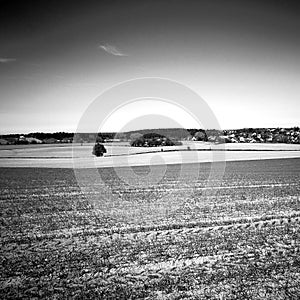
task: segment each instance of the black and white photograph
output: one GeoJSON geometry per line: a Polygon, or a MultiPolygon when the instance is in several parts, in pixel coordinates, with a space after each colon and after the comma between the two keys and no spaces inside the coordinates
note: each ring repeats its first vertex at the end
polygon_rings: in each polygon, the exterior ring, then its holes
{"type": "Polygon", "coordinates": [[[0,299],[128,299],[167,300],[194,299],[235,300],[239,299],[270,300],[300,299],[300,2],[289,0],[53,0],[0,0],[0,299]]]}

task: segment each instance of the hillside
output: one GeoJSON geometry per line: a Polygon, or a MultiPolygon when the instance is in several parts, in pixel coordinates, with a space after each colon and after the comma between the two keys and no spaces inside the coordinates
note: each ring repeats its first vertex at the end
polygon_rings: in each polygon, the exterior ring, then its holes
{"type": "MultiPolygon", "coordinates": [[[[247,128],[239,129],[219,130],[211,129],[207,130],[199,129],[169,128],[149,129],[143,129],[134,131],[122,132],[82,133],[76,133],[76,142],[82,143],[89,142],[93,142],[97,139],[103,142],[120,141],[126,141],[133,142],[134,136],[141,135],[143,136],[151,134],[155,134],[159,136],[163,136],[171,140],[176,141],[190,140],[197,141],[206,141],[216,143],[281,143],[300,144],[300,131],[299,127],[293,127],[289,128],[247,128]]],[[[71,143],[74,138],[74,133],[62,132],[49,133],[35,132],[36,133],[22,134],[12,134],[0,136],[0,144],[15,144],[54,143],[71,143]]]]}

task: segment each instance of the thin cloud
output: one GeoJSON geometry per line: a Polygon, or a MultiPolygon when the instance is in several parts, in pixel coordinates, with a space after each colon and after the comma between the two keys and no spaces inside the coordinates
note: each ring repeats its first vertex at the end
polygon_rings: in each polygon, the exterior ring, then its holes
{"type": "Polygon", "coordinates": [[[0,58],[0,63],[8,63],[16,61],[16,59],[14,58],[0,58]]]}
{"type": "Polygon", "coordinates": [[[116,47],[112,45],[106,44],[102,44],[104,45],[100,45],[99,48],[110,54],[114,55],[115,56],[128,56],[128,55],[124,53],[116,47]]]}

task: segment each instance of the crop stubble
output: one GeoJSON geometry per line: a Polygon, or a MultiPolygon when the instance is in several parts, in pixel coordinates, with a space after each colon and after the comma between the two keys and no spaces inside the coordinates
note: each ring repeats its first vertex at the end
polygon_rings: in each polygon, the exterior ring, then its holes
{"type": "MultiPolygon", "coordinates": [[[[298,298],[300,294],[300,239],[299,226],[300,222],[299,195],[300,159],[235,162],[227,163],[226,171],[222,181],[215,185],[215,194],[204,193],[207,188],[205,184],[211,164],[203,164],[197,181],[190,181],[187,173],[184,183],[178,184],[177,180],[180,165],[168,166],[166,175],[158,184],[145,188],[128,186],[117,177],[113,169],[102,169],[98,171],[117,199],[98,205],[82,192],[76,183],[76,179],[71,169],[2,168],[0,175],[1,193],[0,210],[1,242],[0,257],[1,261],[0,294],[2,298],[62,297],[124,299],[132,298],[165,299],[248,299],[298,298]]],[[[145,174],[150,170],[146,167],[134,167],[135,173],[145,174]]]]}

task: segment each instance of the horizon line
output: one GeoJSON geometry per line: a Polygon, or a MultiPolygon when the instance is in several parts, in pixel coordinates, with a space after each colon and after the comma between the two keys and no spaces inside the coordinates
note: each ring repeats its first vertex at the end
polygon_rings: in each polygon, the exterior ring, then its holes
{"type": "Polygon", "coordinates": [[[88,134],[103,133],[124,133],[133,132],[141,130],[152,130],[177,129],[190,130],[194,129],[199,130],[206,130],[204,131],[211,130],[217,130],[226,131],[231,130],[252,129],[278,129],[276,128],[286,129],[299,128],[300,126],[300,125],[293,125],[295,126],[282,127],[284,126],[266,127],[244,127],[230,128],[222,129],[210,128],[206,129],[202,128],[192,128],[174,127],[170,127],[150,128],[146,128],[136,129],[125,131],[106,131],[90,132],[88,131],[84,132],[80,132],[72,131],[74,132],[66,131],[54,131],[50,132],[48,131],[32,131],[25,133],[24,132],[20,133],[0,133],[0,136],[13,135],[25,135],[37,133],[50,134],[58,133],[79,134],[85,134],[90,133],[88,134]]]}

